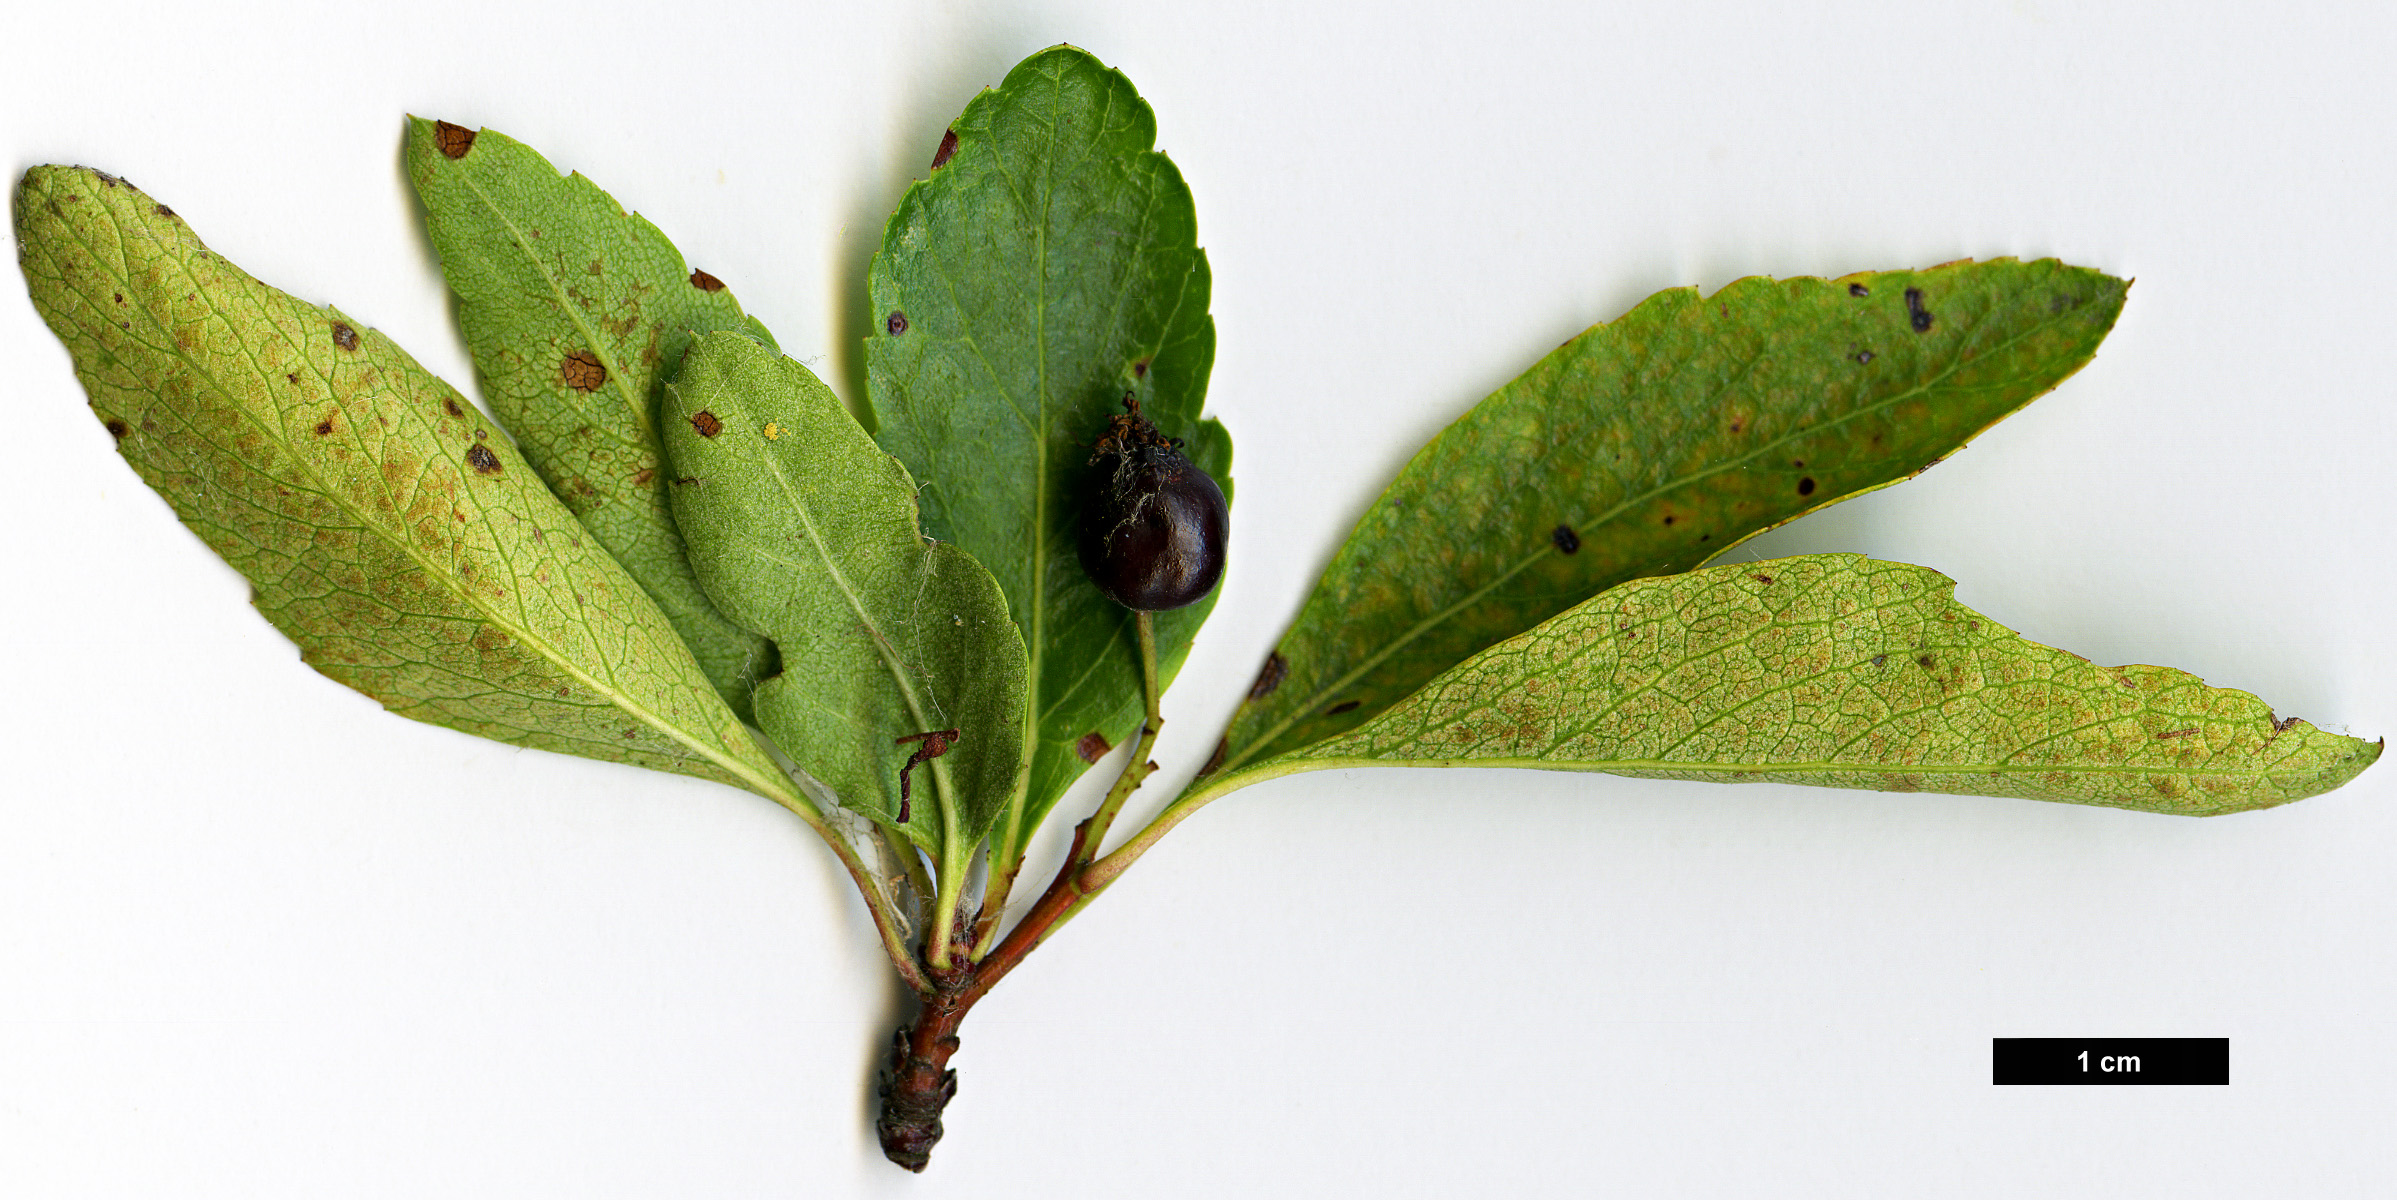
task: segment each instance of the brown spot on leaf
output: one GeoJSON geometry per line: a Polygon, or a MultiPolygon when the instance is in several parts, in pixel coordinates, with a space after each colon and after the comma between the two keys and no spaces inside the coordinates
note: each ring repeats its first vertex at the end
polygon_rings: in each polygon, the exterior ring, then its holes
{"type": "Polygon", "coordinates": [[[1082,736],[1077,742],[1075,748],[1077,756],[1087,763],[1095,764],[1111,750],[1112,746],[1102,734],[1096,731],[1092,731],[1082,736]]]}
{"type": "Polygon", "coordinates": [[[443,406],[448,415],[454,418],[463,417],[463,409],[455,399],[444,399],[443,406]]]}
{"type": "Polygon", "coordinates": [[[1765,574],[1756,574],[1751,577],[1761,584],[1769,585],[1774,582],[1773,577],[1765,574]]]}
{"type": "Polygon", "coordinates": [[[1569,524],[1560,523],[1550,533],[1552,544],[1561,552],[1568,555],[1575,554],[1580,547],[1581,543],[1577,533],[1569,524]]]}
{"type": "Polygon", "coordinates": [[[2194,735],[2199,731],[2192,727],[2158,733],[2156,737],[2160,740],[2186,737],[2194,735]]]}
{"type": "Polygon", "coordinates": [[[690,423],[699,436],[711,439],[719,435],[723,428],[722,422],[710,411],[702,410],[689,417],[690,423]]]}
{"type": "Polygon", "coordinates": [[[1879,654],[1874,656],[1870,663],[1876,668],[1881,668],[1885,666],[1888,656],[1885,654],[1879,654]]]}
{"type": "Polygon", "coordinates": [[[300,382],[297,375],[296,373],[287,373],[286,378],[290,384],[296,385],[300,382]]]}
{"type": "Polygon", "coordinates": [[[121,292],[113,294],[114,302],[120,305],[124,303],[124,298],[121,293],[121,292]]]}
{"type": "Polygon", "coordinates": [[[1870,295],[1870,290],[1866,285],[1859,283],[1851,283],[1848,288],[1849,294],[1853,297],[1864,297],[1870,295]]]}
{"type": "Polygon", "coordinates": [[[501,465],[495,454],[485,445],[479,442],[470,447],[466,455],[467,462],[478,474],[491,475],[501,472],[501,465]]]}
{"type": "Polygon", "coordinates": [[[445,157],[455,160],[463,157],[470,151],[476,136],[476,132],[446,121],[436,121],[434,129],[436,146],[445,157]]]}
{"type": "Polygon", "coordinates": [[[1933,314],[1925,307],[1921,290],[1916,288],[1905,289],[1904,297],[1912,329],[1919,334],[1927,332],[1933,327],[1934,319],[1933,314]]]}
{"type": "Polygon", "coordinates": [[[358,337],[355,331],[345,323],[336,321],[332,326],[332,338],[335,345],[343,351],[355,351],[358,344],[358,337]]]}
{"type": "Polygon", "coordinates": [[[694,476],[685,476],[676,478],[672,482],[677,486],[693,486],[699,484],[699,480],[694,476]]]}
{"type": "Polygon", "coordinates": [[[903,312],[895,310],[888,315],[885,323],[887,332],[892,336],[904,335],[910,325],[903,312]]]}
{"type": "Polygon", "coordinates": [[[944,131],[944,133],[931,163],[931,169],[937,170],[946,164],[952,157],[958,145],[958,137],[953,128],[944,131]]]}
{"type": "Polygon", "coordinates": [[[1853,358],[1860,365],[1868,365],[1875,357],[1874,352],[1868,349],[1863,349],[1856,352],[1853,358]]]}
{"type": "Polygon", "coordinates": [[[104,421],[104,426],[113,438],[120,440],[129,435],[129,427],[122,419],[111,418],[104,421]]]}
{"type": "Polygon", "coordinates": [[[1355,710],[1361,706],[1361,701],[1351,700],[1339,703],[1328,709],[1326,715],[1337,716],[1355,710]]]}
{"type": "Polygon", "coordinates": [[[1922,656],[1917,659],[1917,665],[1925,669],[1931,669],[1934,665],[1934,660],[1930,655],[1922,656]]]}
{"type": "Polygon", "coordinates": [[[334,419],[329,416],[317,424],[314,428],[314,432],[320,436],[328,436],[334,432],[335,426],[334,419]]]}
{"type": "Polygon", "coordinates": [[[561,364],[561,377],[571,388],[586,393],[593,392],[605,384],[608,372],[597,356],[587,349],[579,349],[566,355],[561,364]]]}
{"type": "Polygon", "coordinates": [[[1134,362],[1133,369],[1136,378],[1144,378],[1151,362],[1151,358],[1145,357],[1134,362]]]}
{"type": "Polygon", "coordinates": [[[715,293],[724,290],[725,285],[710,273],[694,268],[689,277],[689,284],[705,293],[715,293]]]}
{"type": "Polygon", "coordinates": [[[1279,651],[1271,652],[1253,683],[1248,695],[1251,701],[1263,700],[1279,687],[1289,673],[1289,660],[1279,651]]]}
{"type": "Polygon", "coordinates": [[[1797,486],[1797,493],[1802,496],[1810,496],[1817,489],[1817,482],[1812,476],[1801,478],[1797,486]]]}
{"type": "Polygon", "coordinates": [[[634,475],[633,481],[636,486],[647,486],[655,477],[655,469],[645,468],[634,475]]]}
{"type": "Polygon", "coordinates": [[[1210,775],[1219,770],[1228,752],[1228,737],[1219,738],[1218,744],[1211,756],[1197,773],[1201,778],[1210,775]]]}
{"type": "Polygon", "coordinates": [[[2272,721],[2273,728],[2275,735],[2284,733],[2300,721],[2300,718],[2293,716],[2286,718],[2279,718],[2275,716],[2272,721]]]}
{"type": "Polygon", "coordinates": [[[159,216],[172,219],[177,216],[170,207],[162,203],[156,205],[156,211],[159,216]]]}

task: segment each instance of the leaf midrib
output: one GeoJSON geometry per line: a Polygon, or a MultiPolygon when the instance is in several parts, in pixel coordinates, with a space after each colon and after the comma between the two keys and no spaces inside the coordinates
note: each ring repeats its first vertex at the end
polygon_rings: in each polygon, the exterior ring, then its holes
{"type": "MultiPolygon", "coordinates": [[[[1021,736],[1021,761],[1028,767],[1037,761],[1041,731],[1049,711],[1043,687],[1046,650],[1049,516],[1052,485],[1049,468],[1052,409],[1048,365],[1048,310],[1046,288],[1049,253],[1048,236],[1055,195],[1056,141],[1063,76],[1052,74],[1047,141],[1050,153],[1043,157],[1044,176],[1039,193],[1039,219],[1033,223],[1032,276],[1034,281],[1035,395],[1038,416],[1034,431],[1034,513],[1026,551],[1031,565],[1031,599],[1027,640],[1029,708],[1021,736]]],[[[1027,797],[1028,772],[1019,772],[1019,784],[1012,789],[1001,824],[1007,845],[994,845],[995,859],[1012,858],[1015,844],[1025,833],[1021,828],[1027,797]]],[[[1008,174],[994,126],[988,148],[1001,174],[1008,174]]]]}
{"type": "Polygon", "coordinates": [[[615,355],[604,347],[602,339],[568,298],[560,282],[533,252],[523,231],[480,185],[471,172],[460,171],[456,176],[492,216],[507,230],[510,240],[549,288],[556,307],[581,336],[590,352],[600,360],[608,380],[602,385],[615,394],[630,413],[640,437],[627,439],[603,423],[597,426],[624,447],[640,454],[656,444],[657,432],[653,418],[624,385],[626,375],[615,355]]]}
{"type": "MultiPolygon", "coordinates": [[[[1661,495],[1742,466],[1801,437],[1816,435],[1878,412],[1937,387],[1970,361],[2005,350],[2082,312],[2082,305],[2039,321],[1970,359],[1959,357],[1937,375],[1909,389],[1830,422],[1794,431],[1743,456],[1624,499],[1589,525],[1601,529],[1633,507],[1661,495]]],[[[1354,683],[1407,645],[1500,588],[1547,556],[1546,550],[1535,550],[1484,586],[1412,626],[1346,674],[1314,692],[1287,717],[1261,733],[1221,768],[1227,772],[1253,759],[1258,751],[1314,711],[1322,701],[1354,683]]],[[[1849,493],[1805,510],[1810,512],[1858,493],[1849,493]]],[[[1993,421],[1963,438],[1966,443],[1997,422],[1993,421]]],[[[1715,552],[1716,557],[1739,544],[1735,541],[1715,552]]]]}
{"type": "MultiPolygon", "coordinates": [[[[842,568],[813,517],[812,506],[784,470],[778,456],[768,449],[761,457],[789,503],[788,507],[800,524],[821,565],[873,641],[882,660],[920,730],[936,729],[910,673],[903,669],[890,637],[842,568]]],[[[959,834],[954,791],[949,786],[945,770],[936,758],[927,762],[936,779],[937,807],[942,816],[944,845],[955,840],[959,834]]]]}

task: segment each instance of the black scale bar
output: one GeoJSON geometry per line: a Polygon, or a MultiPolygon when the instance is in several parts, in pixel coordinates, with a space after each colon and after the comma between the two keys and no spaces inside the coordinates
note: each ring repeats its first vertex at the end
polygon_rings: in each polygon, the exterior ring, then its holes
{"type": "Polygon", "coordinates": [[[1993,1085],[2229,1085],[2229,1038],[1993,1038],[1993,1085]]]}

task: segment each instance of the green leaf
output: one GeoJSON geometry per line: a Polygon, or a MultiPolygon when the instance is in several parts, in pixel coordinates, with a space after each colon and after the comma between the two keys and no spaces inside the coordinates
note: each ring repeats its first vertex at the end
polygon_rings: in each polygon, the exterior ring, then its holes
{"type": "Polygon", "coordinates": [[[719,615],[697,585],[669,511],[654,418],[664,384],[696,333],[731,328],[773,341],[714,276],[691,268],[662,233],[579,174],[564,177],[534,150],[499,133],[410,117],[406,160],[448,283],[459,299],[459,318],[485,398],[540,475],[591,533],[646,589],[696,655],[720,694],[747,719],[752,685],[775,670],[772,643],[719,615]]]}
{"type": "Polygon", "coordinates": [[[755,711],[764,730],[805,769],[831,787],[847,805],[894,824],[902,801],[898,776],[913,747],[896,742],[900,736],[953,728],[963,733],[952,749],[914,769],[908,836],[939,854],[946,848],[958,869],[999,816],[1019,781],[1028,668],[1025,648],[992,575],[959,548],[920,536],[914,483],[805,367],[736,333],[718,332],[700,337],[666,394],[664,438],[673,477],[674,514],[688,540],[700,580],[720,608],[746,626],[768,632],[782,649],[783,672],[757,686],[755,711]]]}
{"type": "MultiPolygon", "coordinates": [[[[1029,646],[1034,683],[1028,787],[994,833],[994,864],[1010,869],[1030,831],[1097,753],[1132,733],[1143,709],[1132,615],[1100,594],[1077,565],[1074,530],[1091,446],[1127,394],[1229,492],[1230,437],[1200,413],[1214,346],[1207,261],[1196,245],[1193,200],[1172,162],[1153,150],[1155,118],[1127,80],[1083,52],[1063,45],[1030,57],[967,106],[931,179],[911,187],[890,220],[870,274],[875,331],[867,343],[869,394],[881,444],[922,482],[926,532],[965,548],[997,577],[1029,646]]],[[[1157,618],[1160,672],[1170,680],[1214,598],[1157,618]]]]}
{"type": "Polygon", "coordinates": [[[756,791],[807,814],[814,810],[716,693],[656,606],[465,400],[376,331],[261,284],[206,248],[175,215],[128,184],[84,168],[36,167],[25,175],[15,204],[22,264],[36,308],[69,349],[94,409],[126,459],[191,529],[255,585],[255,607],[300,647],[308,665],[403,715],[505,742],[714,779],[756,791]]]}
{"type": "Polygon", "coordinates": [[[1925,568],[1837,553],[1718,567],[1627,583],[1462,663],[1404,701],[1348,733],[1209,784],[1208,792],[1295,771],[1351,766],[1517,766],[1723,782],[1767,781],[1885,790],[2009,796],[2204,816],[2277,805],[2338,788],[2376,760],[2383,745],[2327,733],[2294,718],[2281,719],[2251,693],[2208,687],[2187,673],[2151,666],[2099,667],[2078,656],[2029,642],[1953,599],[1954,581],[1925,568]]]}
{"type": "Polygon", "coordinates": [[[1291,751],[1363,724],[1456,663],[1628,578],[1686,570],[1803,513],[1913,476],[2084,366],[2117,317],[2128,283],[2084,268],[2003,259],[1829,280],[1744,278],[1705,298],[1688,288],[1658,293],[1618,320],[1583,332],[1478,405],[1420,451],[1358,523],[1262,671],[1228,732],[1219,770],[1291,751]]]}

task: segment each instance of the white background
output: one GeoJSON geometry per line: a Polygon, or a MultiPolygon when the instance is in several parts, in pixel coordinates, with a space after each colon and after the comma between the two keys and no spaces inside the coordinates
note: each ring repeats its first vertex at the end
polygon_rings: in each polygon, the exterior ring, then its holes
{"type": "MultiPolygon", "coordinates": [[[[396,718],[305,669],[219,564],[117,458],[15,282],[0,289],[9,467],[0,478],[0,1195],[35,1197],[545,1196],[2384,1195],[2390,1190],[2397,765],[2293,808],[2201,821],[2019,801],[1492,772],[1323,772],[1243,791],[1193,819],[999,989],[965,1026],[961,1094],[929,1175],[905,1177],[872,1148],[870,1070],[904,1010],[857,901],[819,844],[773,805],[723,787],[501,746],[396,718]],[[2229,1088],[1992,1088],[1991,1036],[2229,1036],[2229,1088]]],[[[2397,486],[2391,19],[2384,6],[1984,4],[1298,6],[874,1],[699,12],[666,5],[15,4],[0,22],[0,168],[78,161],[133,178],[254,275],[377,325],[450,380],[472,380],[398,157],[405,111],[508,131],[650,217],[848,397],[858,388],[864,269],[886,215],[964,102],[1033,50],[1069,39],[1128,72],[1196,195],[1221,342],[1210,400],[1238,441],[1233,559],[1221,603],[1172,699],[1155,805],[1190,773],[1346,528],[1414,447],[1557,342],[1667,286],[2048,254],[2138,279],[2095,364],[1921,479],[1804,520],[1737,553],[1855,550],[1939,568],[1997,621],[2102,662],[2167,663],[2366,738],[2397,731],[2397,486]]]]}

